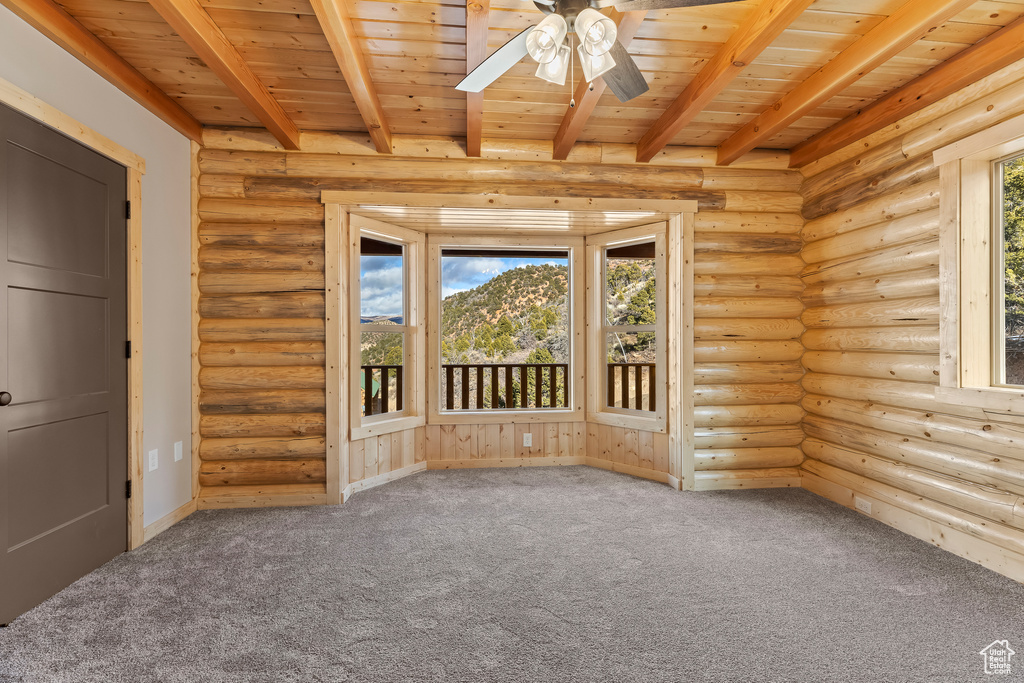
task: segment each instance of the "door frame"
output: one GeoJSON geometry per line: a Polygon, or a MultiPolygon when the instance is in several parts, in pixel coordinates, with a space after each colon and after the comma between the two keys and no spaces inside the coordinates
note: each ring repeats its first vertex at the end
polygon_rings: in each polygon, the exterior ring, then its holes
{"type": "Polygon", "coordinates": [[[693,200],[628,199],[554,196],[488,194],[446,194],[382,191],[322,191],[320,200],[325,206],[326,350],[327,504],[341,504],[348,496],[348,444],[347,414],[346,389],[349,378],[347,357],[339,354],[349,332],[338,293],[347,291],[348,273],[342,235],[347,234],[349,214],[363,205],[405,207],[496,209],[539,209],[571,212],[632,211],[659,213],[668,224],[668,312],[679,323],[674,335],[669,335],[667,382],[676,390],[668,392],[669,482],[675,489],[694,490],[694,399],[693,395],[694,333],[693,299],[695,215],[699,204],[693,200]]]}
{"type": "Polygon", "coordinates": [[[128,475],[133,496],[128,500],[127,547],[131,551],[144,543],[142,452],[143,448],[143,341],[141,241],[142,231],[141,208],[141,179],[145,171],[145,159],[84,125],[33,95],[0,77],[0,102],[40,122],[125,167],[127,171],[127,197],[132,207],[131,216],[127,220],[127,339],[131,344],[131,356],[128,360],[128,475]]]}

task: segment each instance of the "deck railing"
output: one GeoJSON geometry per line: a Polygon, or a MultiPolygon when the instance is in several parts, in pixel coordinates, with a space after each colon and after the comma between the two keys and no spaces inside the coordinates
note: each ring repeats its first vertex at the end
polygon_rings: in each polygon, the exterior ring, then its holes
{"type": "Polygon", "coordinates": [[[442,368],[444,388],[444,405],[446,410],[481,410],[527,408],[564,408],[569,406],[568,377],[569,364],[444,364],[442,368]]]}
{"type": "Polygon", "coordinates": [[[612,407],[655,412],[657,408],[656,403],[656,369],[654,363],[607,363],[607,406],[612,407]]]}
{"type": "MultiPolygon", "coordinates": [[[[483,410],[529,408],[536,409],[567,408],[569,404],[569,364],[443,364],[442,379],[444,386],[444,406],[446,410],[483,410]]],[[[652,412],[656,412],[656,368],[654,363],[607,363],[607,406],[652,412]]],[[[403,367],[399,365],[365,365],[361,367],[364,391],[363,410],[365,416],[403,411],[403,367]]]]}
{"type": "Polygon", "coordinates": [[[363,394],[363,416],[369,416],[393,411],[401,412],[403,408],[403,366],[399,365],[361,365],[363,394]],[[374,382],[378,382],[378,389],[374,391],[374,382]]]}

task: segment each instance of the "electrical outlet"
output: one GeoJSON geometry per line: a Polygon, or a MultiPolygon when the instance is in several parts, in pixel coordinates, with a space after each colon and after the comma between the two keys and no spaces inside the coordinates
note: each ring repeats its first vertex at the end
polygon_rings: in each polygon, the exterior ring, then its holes
{"type": "Polygon", "coordinates": [[[854,499],[855,504],[855,508],[859,511],[865,514],[871,514],[871,501],[855,496],[854,499]]]}
{"type": "Polygon", "coordinates": [[[182,441],[178,441],[174,443],[174,461],[177,462],[183,460],[183,445],[182,441]]]}
{"type": "Polygon", "coordinates": [[[158,449],[154,449],[149,451],[149,471],[155,471],[158,467],[158,449]]]}
{"type": "Polygon", "coordinates": [[[532,447],[532,433],[523,433],[523,447],[532,447]]]}

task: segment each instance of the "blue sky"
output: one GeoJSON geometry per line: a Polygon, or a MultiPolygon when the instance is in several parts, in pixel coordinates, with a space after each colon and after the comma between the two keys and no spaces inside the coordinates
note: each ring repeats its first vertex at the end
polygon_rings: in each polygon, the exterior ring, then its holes
{"type": "Polygon", "coordinates": [[[528,265],[557,264],[566,264],[566,259],[538,258],[500,258],[478,257],[442,257],[442,297],[447,297],[455,293],[472,289],[481,285],[503,272],[528,265]]]}
{"type": "MultiPolygon", "coordinates": [[[[360,274],[361,315],[365,317],[378,316],[396,316],[402,314],[402,256],[361,256],[360,274]]],[[[567,263],[566,259],[534,258],[442,257],[442,297],[480,286],[499,274],[515,268],[529,265],[554,264],[562,265],[567,263]]]]}

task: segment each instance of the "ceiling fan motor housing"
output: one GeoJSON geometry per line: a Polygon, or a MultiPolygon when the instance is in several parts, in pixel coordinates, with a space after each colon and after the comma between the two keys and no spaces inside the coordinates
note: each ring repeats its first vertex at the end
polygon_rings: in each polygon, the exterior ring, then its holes
{"type": "Polygon", "coordinates": [[[565,18],[570,30],[574,30],[574,22],[578,14],[584,9],[591,7],[599,10],[597,0],[555,0],[554,4],[547,4],[543,2],[535,1],[536,7],[546,14],[558,14],[565,18]]]}

